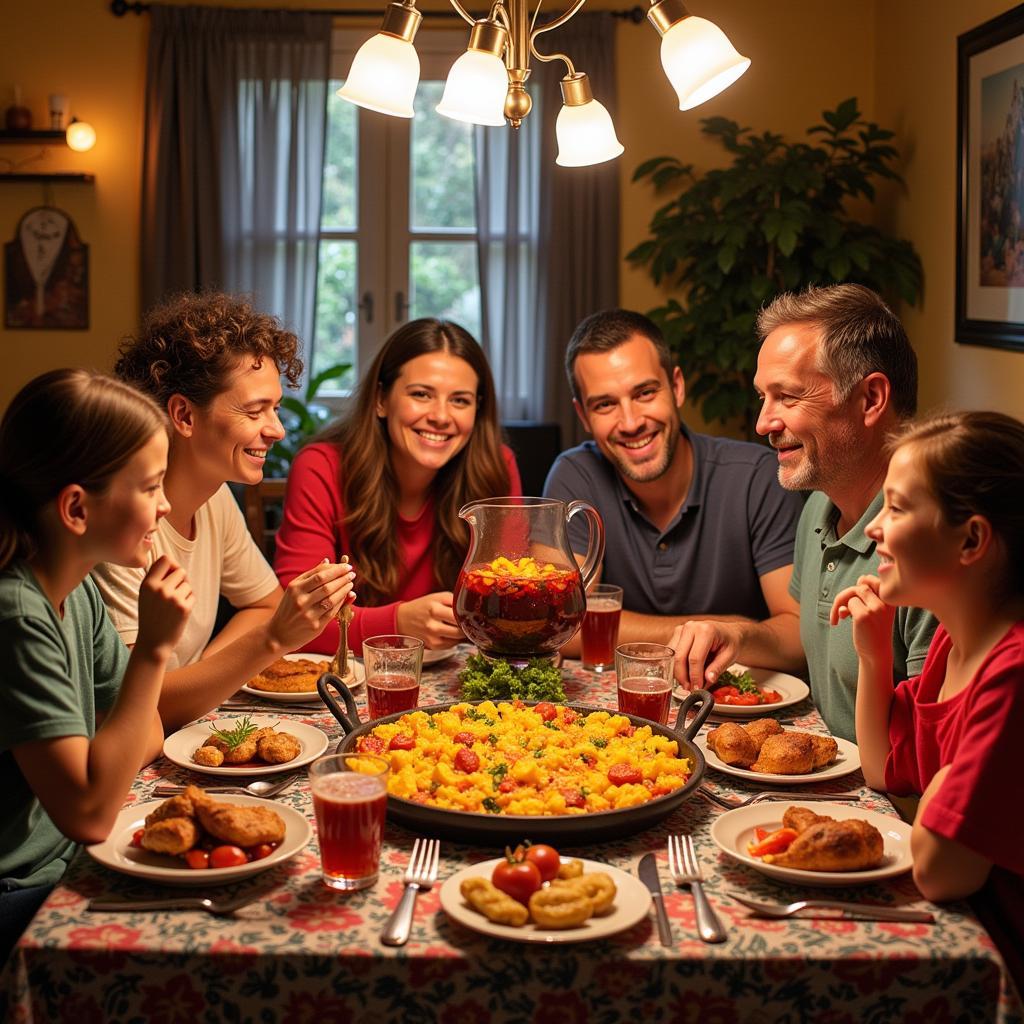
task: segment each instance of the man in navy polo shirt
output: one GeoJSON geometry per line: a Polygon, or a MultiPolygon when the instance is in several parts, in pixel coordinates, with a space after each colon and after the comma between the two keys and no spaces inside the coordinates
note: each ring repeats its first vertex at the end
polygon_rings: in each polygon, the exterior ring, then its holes
{"type": "MultiPolygon", "coordinates": [[[[545,495],[565,500],[584,498],[596,507],[604,522],[607,539],[602,581],[622,586],[625,595],[619,642],[643,640],[668,643],[680,627],[716,620],[763,623],[753,643],[736,642],[729,654],[762,667],[797,670],[805,665],[799,637],[799,607],[788,592],[796,526],[803,500],[779,486],[773,452],[763,446],[695,433],[683,426],[678,413],[685,396],[685,382],[656,325],[644,315],[624,310],[608,310],[588,316],[575,330],[566,352],[566,367],[577,413],[593,439],[558,456],[545,484],[545,495]]],[[[586,523],[570,523],[570,543],[575,552],[587,551],[586,523]]]]}

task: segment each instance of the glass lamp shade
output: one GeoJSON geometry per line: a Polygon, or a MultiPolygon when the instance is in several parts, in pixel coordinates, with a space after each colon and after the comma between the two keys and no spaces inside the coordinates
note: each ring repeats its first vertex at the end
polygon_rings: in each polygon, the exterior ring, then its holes
{"type": "Polygon", "coordinates": [[[412,43],[383,33],[378,33],[365,42],[356,53],[348,77],[337,95],[355,104],[374,111],[399,117],[412,118],[414,114],[413,102],[420,74],[420,61],[412,43]]]}
{"type": "Polygon", "coordinates": [[[591,100],[581,105],[563,105],[557,117],[555,127],[558,146],[557,164],[563,166],[586,166],[601,163],[619,156],[624,150],[616,135],[608,110],[599,101],[591,100]]]}
{"type": "Polygon", "coordinates": [[[84,152],[90,150],[96,142],[96,131],[89,123],[73,119],[66,130],[66,143],[72,150],[84,152]]]}
{"type": "Polygon", "coordinates": [[[678,96],[680,110],[690,109],[708,100],[729,86],[747,70],[751,61],[737,52],[725,34],[713,22],[694,16],[687,16],[671,27],[661,39],[661,58],[664,70],[678,96]]]}
{"type": "Polygon", "coordinates": [[[441,101],[436,108],[438,113],[456,120],[486,126],[501,126],[505,124],[504,107],[508,86],[508,73],[502,60],[494,54],[471,49],[460,55],[449,71],[441,101]]]}

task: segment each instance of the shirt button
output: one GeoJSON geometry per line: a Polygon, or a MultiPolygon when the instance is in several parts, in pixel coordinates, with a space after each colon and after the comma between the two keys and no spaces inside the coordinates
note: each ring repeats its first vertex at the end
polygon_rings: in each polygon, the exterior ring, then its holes
{"type": "Polygon", "coordinates": [[[823,587],[821,593],[823,597],[827,597],[829,593],[828,589],[827,587],[823,587]]]}
{"type": "Polygon", "coordinates": [[[658,545],[658,549],[661,551],[666,551],[669,545],[665,542],[660,542],[658,545]]]}
{"type": "Polygon", "coordinates": [[[830,561],[826,567],[827,571],[831,572],[835,570],[835,561],[830,561]]]}

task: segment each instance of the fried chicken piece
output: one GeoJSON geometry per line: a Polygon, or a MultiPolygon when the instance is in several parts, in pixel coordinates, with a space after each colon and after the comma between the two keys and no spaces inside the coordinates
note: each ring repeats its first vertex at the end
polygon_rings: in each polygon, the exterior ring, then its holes
{"type": "Polygon", "coordinates": [[[199,822],[209,834],[225,843],[246,847],[264,843],[276,843],[282,841],[285,835],[285,822],[273,809],[263,807],[226,803],[208,798],[196,807],[199,822]]]}
{"type": "Polygon", "coordinates": [[[153,852],[172,855],[183,854],[195,846],[199,838],[199,831],[194,820],[189,817],[167,817],[145,827],[141,840],[142,847],[153,852]]]}
{"type": "Polygon", "coordinates": [[[833,763],[836,759],[838,754],[838,744],[832,736],[824,736],[811,734],[813,748],[814,768],[821,768],[833,763]]]}
{"type": "Polygon", "coordinates": [[[734,723],[727,723],[708,733],[707,744],[724,763],[743,768],[749,767],[759,757],[754,742],[742,727],[734,723]]]}
{"type": "Polygon", "coordinates": [[[763,856],[764,862],[783,867],[828,872],[838,872],[866,870],[879,866],[884,859],[884,845],[881,833],[866,821],[852,819],[840,821],[826,820],[813,824],[800,833],[784,853],[763,856]]]}
{"type": "Polygon", "coordinates": [[[291,660],[282,658],[269,665],[259,674],[248,682],[249,688],[274,692],[304,692],[315,691],[318,678],[329,669],[330,662],[326,660],[300,659],[291,660]]]}
{"type": "Polygon", "coordinates": [[[271,732],[271,734],[260,739],[258,743],[258,756],[265,761],[272,764],[284,763],[297,757],[301,751],[301,745],[297,738],[290,734],[271,732]]]}
{"type": "Polygon", "coordinates": [[[145,818],[145,826],[147,827],[168,818],[190,818],[194,817],[195,812],[193,803],[187,791],[169,798],[164,801],[145,818]]]}
{"type": "Polygon", "coordinates": [[[473,908],[493,922],[519,927],[527,922],[529,914],[525,906],[495,887],[490,880],[480,877],[471,877],[462,881],[460,888],[461,895],[473,908]]]}
{"type": "Polygon", "coordinates": [[[783,733],[782,727],[775,718],[759,718],[741,726],[753,742],[758,754],[767,736],[776,735],[783,733]]]}
{"type": "Polygon", "coordinates": [[[755,762],[749,766],[751,771],[772,774],[795,775],[808,773],[814,769],[814,749],[809,733],[783,732],[766,738],[755,762]]]}
{"type": "Polygon", "coordinates": [[[224,754],[224,762],[227,764],[239,764],[248,762],[252,760],[256,757],[257,749],[257,741],[250,737],[233,748],[227,750],[224,754]]]}
{"type": "Polygon", "coordinates": [[[225,762],[225,756],[224,751],[217,746],[211,745],[205,745],[193,751],[192,760],[197,764],[209,767],[219,767],[225,762]]]}
{"type": "Polygon", "coordinates": [[[783,827],[792,829],[799,834],[816,824],[836,820],[828,816],[819,815],[810,809],[803,807],[791,806],[785,810],[782,821],[783,827]]]}

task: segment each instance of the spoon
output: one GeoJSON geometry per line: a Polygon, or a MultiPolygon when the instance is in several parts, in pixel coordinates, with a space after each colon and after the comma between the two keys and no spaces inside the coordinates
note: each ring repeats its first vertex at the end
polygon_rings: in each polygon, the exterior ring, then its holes
{"type": "MultiPolygon", "coordinates": [[[[284,791],[293,784],[299,776],[297,772],[282,779],[258,779],[246,785],[238,785],[215,787],[203,787],[205,792],[218,794],[231,793],[241,793],[257,797],[265,798],[275,796],[284,791]]],[[[185,791],[185,786],[169,784],[158,784],[153,788],[151,796],[160,797],[166,797],[178,795],[185,791]]]]}

